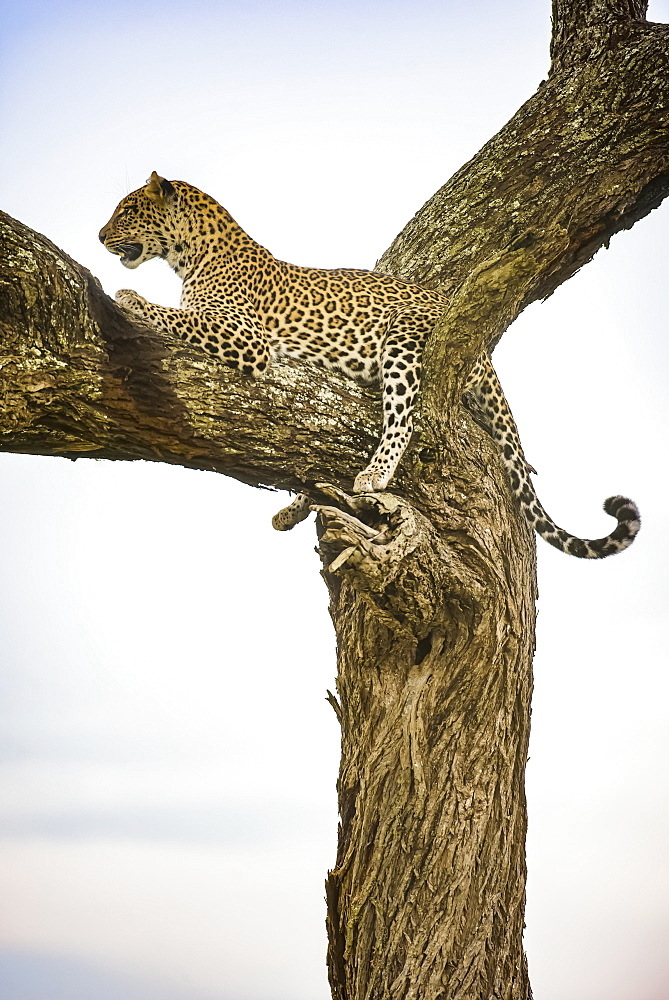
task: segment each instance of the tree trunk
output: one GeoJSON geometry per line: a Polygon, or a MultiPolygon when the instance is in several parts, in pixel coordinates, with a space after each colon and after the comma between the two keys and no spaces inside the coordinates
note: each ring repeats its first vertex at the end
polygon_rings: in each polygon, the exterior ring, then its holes
{"type": "Polygon", "coordinates": [[[459,402],[467,370],[483,349],[492,347],[526,304],[553,291],[621,229],[629,228],[669,194],[669,44],[667,26],[647,24],[643,0],[554,0],[551,74],[508,124],[425,205],[378,263],[379,269],[451,292],[450,304],[426,350],[420,426],[389,493],[351,498],[351,483],[373,449],[380,420],[380,399],[341,376],[306,366],[277,363],[262,381],[247,380],[191,347],[129,323],[90,275],[46,240],[5,216],[0,216],[0,394],[0,449],[19,452],[162,461],[221,472],[247,483],[307,490],[318,512],[318,534],[339,650],[338,700],[331,698],[342,725],[342,761],[339,785],[341,822],[337,862],[327,879],[330,982],[336,1000],[526,1000],[531,996],[523,950],[525,804],[523,783],[529,728],[535,589],[534,535],[517,515],[494,444],[459,402]]]}

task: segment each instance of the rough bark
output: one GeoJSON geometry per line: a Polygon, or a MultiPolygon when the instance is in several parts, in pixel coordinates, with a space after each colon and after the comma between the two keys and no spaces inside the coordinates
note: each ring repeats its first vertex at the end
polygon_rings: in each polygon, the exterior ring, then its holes
{"type": "Polygon", "coordinates": [[[534,549],[525,527],[513,522],[506,504],[493,497],[502,483],[486,481],[479,451],[473,463],[467,454],[475,442],[453,424],[451,460],[455,473],[448,487],[438,480],[423,487],[434,505],[429,518],[387,495],[355,512],[382,535],[370,538],[333,508],[320,508],[325,528],[320,540],[338,639],[342,764],[338,786],[341,822],[337,863],[327,882],[330,978],[334,997],[517,997],[529,995],[522,946],[525,874],[525,815],[523,777],[528,741],[534,623],[534,549]],[[349,555],[337,568],[336,555],[349,555]]]}
{"type": "Polygon", "coordinates": [[[342,725],[342,762],[339,784],[341,822],[337,862],[327,881],[330,981],[337,1000],[526,1000],[531,995],[522,947],[525,813],[523,778],[529,729],[535,588],[533,536],[516,515],[493,444],[457,401],[468,366],[484,347],[493,345],[527,303],[551,293],[619,230],[631,227],[669,193],[669,45],[667,27],[645,23],[643,0],[554,0],[551,73],[506,126],[425,205],[379,261],[379,269],[451,291],[450,305],[428,347],[420,429],[389,494],[356,499],[347,493],[374,446],[381,411],[376,395],[333,373],[302,366],[278,365],[261,381],[248,381],[186,345],[170,343],[157,332],[130,325],[88,273],[46,240],[5,216],[0,217],[0,394],[0,449],[33,453],[163,461],[221,472],[253,485],[308,488],[318,512],[319,543],[339,646],[338,700],[332,699],[342,725]]]}

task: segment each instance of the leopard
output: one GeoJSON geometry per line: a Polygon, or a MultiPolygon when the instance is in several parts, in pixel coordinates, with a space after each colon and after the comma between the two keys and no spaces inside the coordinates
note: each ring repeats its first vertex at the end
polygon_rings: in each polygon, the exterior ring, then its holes
{"type": "MultiPolygon", "coordinates": [[[[99,233],[100,242],[130,270],[155,257],[165,260],[183,282],[179,308],[152,304],[131,288],[116,292],[116,303],[131,321],[143,323],[169,336],[187,342],[245,376],[261,378],[272,364],[287,358],[336,370],[366,386],[381,386],[382,426],[379,442],[366,467],[354,476],[354,494],[378,493],[387,489],[412,438],[416,400],[421,386],[423,348],[449,303],[445,292],[373,270],[305,268],[279,260],[247,234],[224,207],[212,197],[187,182],[166,179],[154,171],[144,185],[123,198],[99,233]]],[[[525,458],[518,431],[489,355],[485,353],[474,363],[464,387],[463,402],[496,440],[512,493],[528,523],[553,547],[579,558],[599,559],[621,551],[631,545],[640,527],[639,509],[632,500],[619,494],[606,500],[604,510],[618,521],[610,535],[592,540],[575,537],[558,526],[541,505],[530,476],[535,471],[525,458]]],[[[276,530],[287,530],[309,515],[312,500],[302,492],[272,519],[276,530]]]]}

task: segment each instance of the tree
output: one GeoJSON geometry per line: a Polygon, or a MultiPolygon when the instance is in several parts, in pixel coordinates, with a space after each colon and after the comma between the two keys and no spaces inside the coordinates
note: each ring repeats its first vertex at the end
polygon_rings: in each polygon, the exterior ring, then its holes
{"type": "Polygon", "coordinates": [[[169,344],[157,333],[132,327],[86,272],[42,238],[4,217],[2,449],[30,453],[164,461],[222,472],[247,483],[309,489],[319,512],[319,540],[339,648],[339,700],[332,699],[342,724],[341,827],[337,864],[327,879],[332,994],[338,997],[529,997],[522,947],[525,819],[523,779],[529,725],[535,586],[533,540],[514,508],[491,440],[458,404],[467,369],[484,347],[493,345],[526,304],[551,293],[619,230],[628,228],[660,203],[669,190],[667,28],[645,22],[642,0],[555,1],[551,75],[511,121],[432,198],[380,260],[379,269],[451,291],[451,304],[427,350],[421,433],[390,493],[363,501],[349,497],[352,478],[374,446],[379,419],[377,398],[336,375],[290,365],[276,366],[263,382],[248,382],[186,347],[169,344]]]}

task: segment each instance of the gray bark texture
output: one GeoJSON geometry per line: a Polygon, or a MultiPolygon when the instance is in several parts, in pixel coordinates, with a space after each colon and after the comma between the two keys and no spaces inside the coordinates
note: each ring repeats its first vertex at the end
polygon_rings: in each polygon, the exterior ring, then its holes
{"type": "Polygon", "coordinates": [[[531,995],[522,943],[525,886],[525,767],[529,729],[536,587],[534,537],[516,512],[493,442],[459,403],[468,368],[484,348],[492,348],[526,304],[550,294],[618,231],[631,227],[669,194],[669,28],[646,22],[642,0],[554,0],[551,74],[504,128],[423,207],[379,261],[378,269],[451,292],[450,305],[427,347],[419,429],[388,494],[350,497],[353,476],[367,463],[380,427],[380,399],[342,376],[306,366],[277,363],[261,381],[247,380],[199,351],[129,322],[88,273],[41,236],[0,215],[0,449],[23,453],[162,461],[224,473],[246,483],[307,490],[318,512],[319,545],[338,643],[338,698],[331,697],[342,727],[342,758],[338,789],[341,821],[337,859],[326,883],[330,981],[334,1000],[527,1000],[531,995]]]}

